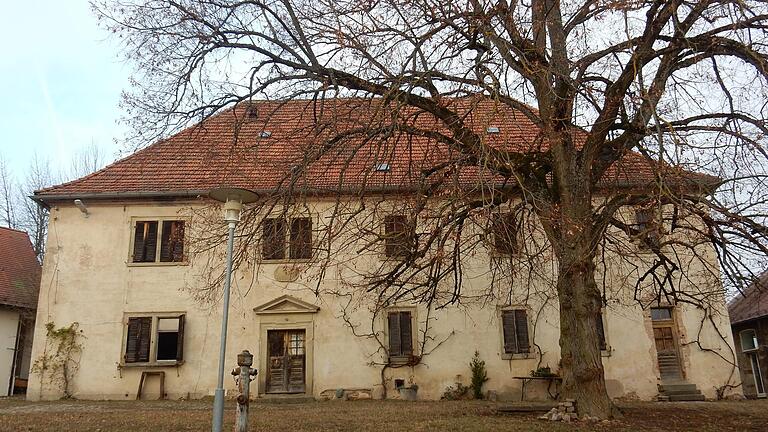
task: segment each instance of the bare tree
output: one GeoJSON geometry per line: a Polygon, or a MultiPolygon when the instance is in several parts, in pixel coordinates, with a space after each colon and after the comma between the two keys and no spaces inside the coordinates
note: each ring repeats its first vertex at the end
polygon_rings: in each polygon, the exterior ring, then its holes
{"type": "Polygon", "coordinates": [[[16,186],[13,176],[4,157],[0,154],[0,223],[10,228],[17,228],[17,216],[14,202],[16,186]]]}
{"type": "MultiPolygon", "coordinates": [[[[393,149],[393,139],[408,147],[408,137],[427,138],[440,153],[426,159],[400,186],[409,193],[407,215],[433,214],[432,231],[405,235],[401,243],[407,251],[398,265],[381,267],[363,278],[378,300],[407,298],[434,306],[456,303],[461,297],[461,283],[441,285],[461,274],[461,256],[470,240],[462,234],[470,222],[490,216],[506,206],[531,226],[529,242],[558,263],[553,285],[560,312],[563,395],[577,399],[581,413],[607,418],[616,412],[606,392],[596,328],[607,293],[596,278],[609,272],[608,251],[636,268],[636,300],[644,304],[665,299],[694,304],[710,312],[719,297],[717,268],[705,251],[714,246],[726,283],[736,290],[754,279],[768,252],[766,220],[766,132],[765,113],[768,7],[760,1],[579,1],[533,0],[529,2],[416,0],[412,1],[267,0],[263,1],[117,0],[96,4],[98,14],[125,42],[129,59],[137,63],[136,91],[126,97],[139,146],[237,103],[254,99],[309,100],[303,111],[316,118],[316,132],[292,169],[272,192],[269,207],[309,196],[303,181],[326,159],[371,150],[383,154],[393,149]],[[509,148],[492,141],[478,120],[469,120],[475,107],[458,101],[480,96],[502,107],[500,113],[534,125],[535,132],[525,148],[509,148]],[[341,112],[328,99],[354,96],[366,109],[341,112]],[[714,284],[698,284],[686,275],[696,261],[714,284]],[[651,180],[643,185],[625,183],[627,169],[647,173],[651,180]],[[632,205],[646,212],[642,223],[632,223],[620,212],[632,205]],[[474,172],[473,194],[451,181],[474,172]],[[431,209],[426,200],[438,197],[449,205],[431,209]],[[638,254],[637,239],[653,258],[638,254]]],[[[358,208],[340,198],[351,191],[339,181],[336,217],[326,228],[326,242],[351,225],[358,208]]],[[[261,229],[254,217],[253,239],[261,229]]],[[[373,232],[360,223],[359,232],[373,232]]]]}
{"type": "Polygon", "coordinates": [[[48,209],[29,198],[34,192],[59,182],[52,170],[50,159],[34,154],[23,182],[17,190],[17,201],[19,205],[19,227],[28,233],[38,259],[42,262],[44,256],[47,233],[49,213],[48,209]]]}
{"type": "Polygon", "coordinates": [[[108,162],[108,158],[102,149],[93,141],[88,145],[78,150],[72,157],[70,170],[63,177],[71,179],[76,179],[87,175],[97,171],[105,166],[108,162]]]}

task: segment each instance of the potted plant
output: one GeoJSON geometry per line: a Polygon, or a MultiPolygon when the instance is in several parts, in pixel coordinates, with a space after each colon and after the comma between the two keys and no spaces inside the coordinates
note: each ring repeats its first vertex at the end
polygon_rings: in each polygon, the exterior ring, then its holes
{"type": "Polygon", "coordinates": [[[547,366],[538,368],[534,371],[533,369],[529,374],[533,377],[558,377],[558,374],[551,371],[551,368],[547,365],[547,366]]]}

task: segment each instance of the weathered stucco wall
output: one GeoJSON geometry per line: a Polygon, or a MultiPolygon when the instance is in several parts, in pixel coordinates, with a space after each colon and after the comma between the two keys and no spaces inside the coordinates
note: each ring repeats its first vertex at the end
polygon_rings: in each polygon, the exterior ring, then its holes
{"type": "Polygon", "coordinates": [[[0,306],[0,396],[8,396],[11,382],[13,378],[13,367],[14,359],[20,315],[17,310],[0,306]]]}
{"type": "MultiPolygon", "coordinates": [[[[71,205],[52,208],[39,303],[33,360],[48,350],[44,327],[49,321],[60,327],[77,321],[84,336],[78,371],[70,387],[73,397],[95,399],[135,399],[142,370],[164,371],[166,392],[170,398],[211,396],[215,387],[220,325],[220,305],[200,305],[191,299],[189,290],[199,286],[202,257],[192,257],[192,265],[129,266],[132,219],[178,216],[185,203],[103,204],[90,203],[88,218],[71,205]],[[148,368],[121,365],[127,315],[139,313],[185,313],[184,363],[177,366],[148,368]]],[[[354,336],[341,316],[346,299],[327,295],[316,298],[312,292],[316,281],[301,276],[296,282],[277,282],[275,275],[285,264],[262,264],[256,269],[245,269],[235,274],[228,340],[227,371],[234,367],[236,353],[245,348],[255,355],[254,365],[264,365],[265,328],[307,328],[308,392],[317,397],[324,391],[340,388],[371,388],[376,396],[382,393],[381,353],[374,339],[354,336]],[[286,294],[319,307],[318,312],[258,315],[253,309],[286,294]]],[[[487,364],[489,379],[485,389],[497,391],[501,398],[520,398],[520,384],[513,376],[526,376],[540,364],[557,369],[559,357],[557,300],[534,291],[526,301],[536,353],[528,358],[504,360],[499,307],[516,303],[515,299],[484,304],[469,302],[462,306],[427,311],[424,306],[398,305],[414,309],[420,329],[428,322],[430,341],[425,344],[423,361],[415,367],[388,368],[383,377],[391,397],[394,378],[418,384],[420,398],[439,399],[446,387],[458,381],[468,385],[470,376],[468,364],[476,349],[487,364]]],[[[609,394],[614,397],[653,398],[657,393],[658,374],[652,328],[648,313],[631,300],[631,292],[624,301],[609,302],[604,322],[608,348],[603,357],[609,394]]],[[[702,316],[699,311],[677,308],[687,380],[697,385],[707,397],[715,397],[714,389],[732,380],[732,367],[716,354],[732,359],[732,341],[723,302],[713,327],[698,331],[702,316]],[[696,344],[685,344],[697,338],[712,353],[701,351],[696,344]]],[[[481,291],[490,286],[487,258],[477,254],[468,260],[462,281],[464,292],[481,291]]],[[[35,374],[30,376],[29,399],[60,397],[61,390],[35,374]]],[[[371,331],[371,316],[364,306],[348,311],[349,322],[371,331]]],[[[325,292],[333,290],[347,269],[339,265],[320,282],[325,292]]],[[[532,384],[528,397],[545,397],[544,386],[532,384]]],[[[145,388],[145,396],[157,395],[157,382],[150,379],[145,388]]],[[[373,330],[383,334],[386,321],[380,316],[373,324],[373,330]]],[[[233,381],[227,377],[225,385],[229,392],[236,388],[233,381]]],[[[263,379],[255,383],[257,391],[263,392],[263,379]]],[[[319,203],[316,210],[325,212],[329,206],[319,203]]],[[[624,285],[635,276],[624,275],[624,285]]]]}

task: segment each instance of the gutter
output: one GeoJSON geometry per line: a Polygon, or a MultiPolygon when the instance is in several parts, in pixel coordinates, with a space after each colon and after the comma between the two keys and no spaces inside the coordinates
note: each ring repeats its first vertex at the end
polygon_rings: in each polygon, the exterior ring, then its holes
{"type": "MultiPolygon", "coordinates": [[[[120,200],[125,199],[160,198],[188,198],[207,197],[211,189],[192,189],[188,190],[150,191],[120,192],[97,192],[53,194],[36,194],[28,197],[43,206],[49,209],[49,204],[54,201],[70,201],[76,199],[120,200]]],[[[409,192],[417,192],[421,189],[417,186],[388,185],[390,186],[363,187],[319,188],[305,189],[295,188],[294,192],[315,196],[351,194],[367,194],[409,192]]],[[[670,185],[681,187],[681,189],[694,188],[699,187],[699,193],[703,192],[709,194],[713,193],[722,183],[721,179],[711,176],[698,181],[694,180],[685,184],[674,184],[680,182],[670,182],[670,185]]],[[[614,189],[630,189],[647,187],[649,183],[641,184],[623,181],[619,181],[606,185],[596,184],[594,190],[598,193],[614,189]]],[[[281,189],[249,189],[258,195],[273,195],[281,189]]],[[[467,192],[484,188],[469,187],[467,192]]],[[[228,185],[235,187],[240,186],[228,185]]]]}
{"type": "Polygon", "coordinates": [[[200,190],[186,190],[164,191],[140,192],[111,192],[103,193],[99,192],[81,193],[49,194],[33,195],[27,196],[41,205],[47,208],[52,201],[65,201],[77,199],[118,199],[163,198],[182,198],[206,196],[211,191],[205,188],[200,190]]]}

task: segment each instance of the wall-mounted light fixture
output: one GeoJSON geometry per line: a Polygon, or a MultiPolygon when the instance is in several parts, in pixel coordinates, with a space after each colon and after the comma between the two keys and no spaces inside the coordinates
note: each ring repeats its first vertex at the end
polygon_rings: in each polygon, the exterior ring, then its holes
{"type": "Polygon", "coordinates": [[[79,199],[75,199],[74,201],[74,205],[84,214],[84,218],[89,216],[89,212],[87,207],[83,202],[83,201],[79,199]]]}

